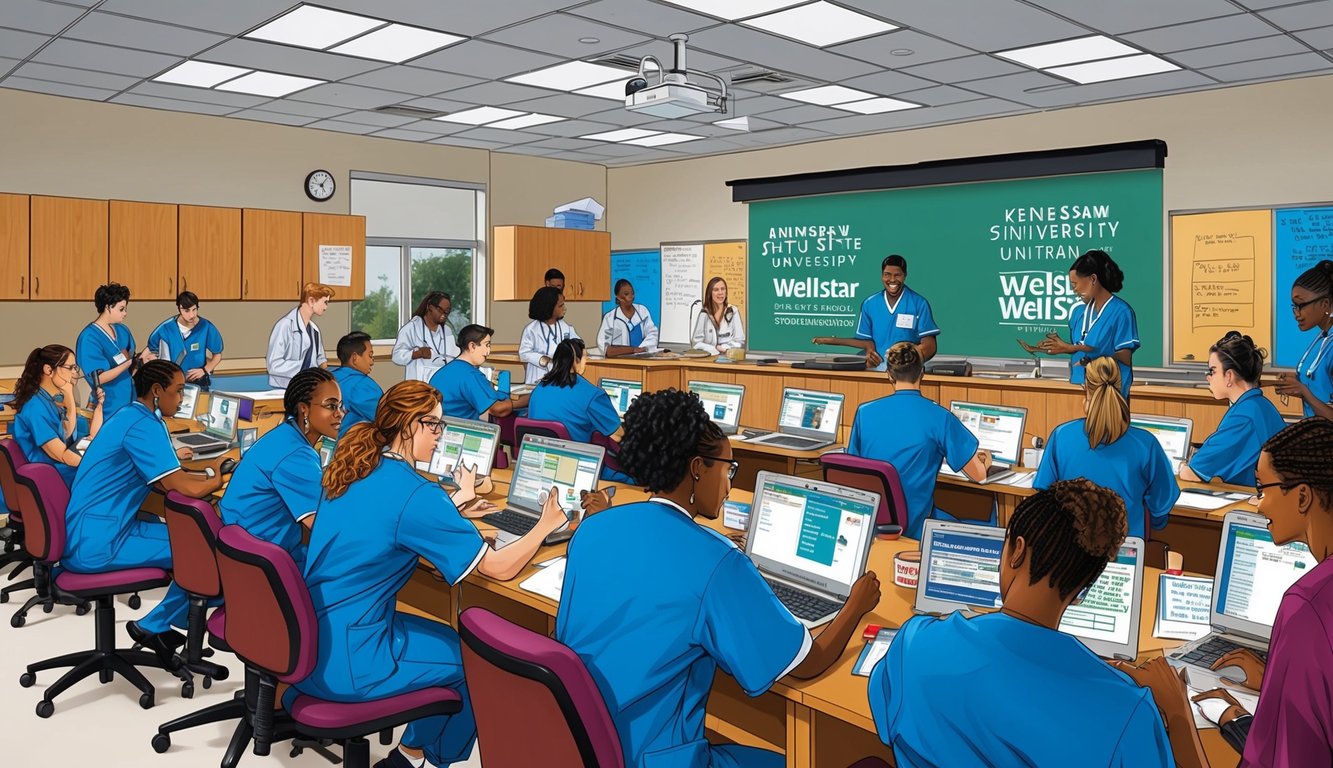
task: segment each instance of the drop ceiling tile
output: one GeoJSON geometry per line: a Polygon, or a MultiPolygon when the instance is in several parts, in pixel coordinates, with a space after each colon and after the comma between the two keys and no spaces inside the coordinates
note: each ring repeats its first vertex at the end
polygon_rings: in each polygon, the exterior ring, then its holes
{"type": "Polygon", "coordinates": [[[926,31],[943,39],[978,50],[994,51],[1061,40],[1088,35],[1089,28],[1063,19],[1051,13],[1016,0],[990,0],[968,3],[965,10],[960,10],[958,2],[906,2],[902,0],[840,0],[841,4],[880,15],[902,25],[926,31]]]}
{"type": "MultiPolygon", "coordinates": [[[[258,26],[292,8],[295,0],[226,0],[222,2],[183,2],[179,0],[104,0],[98,10],[199,29],[234,35],[258,26]]],[[[95,5],[93,1],[84,5],[95,5]]]]}
{"type": "Polygon", "coordinates": [[[588,120],[606,123],[623,127],[635,127],[649,123],[660,121],[663,118],[626,110],[622,107],[616,107],[613,102],[607,101],[610,110],[586,116],[588,120]]]}
{"type": "Polygon", "coordinates": [[[853,116],[819,123],[815,127],[822,131],[842,136],[903,129],[1024,111],[1029,111],[1020,105],[997,99],[986,99],[921,110],[909,110],[875,115],[853,116]]]}
{"type": "Polygon", "coordinates": [[[1076,105],[1132,97],[1144,97],[1166,93],[1215,86],[1215,80],[1197,72],[1188,70],[1177,70],[1144,76],[1084,85],[1069,84],[1025,94],[1022,99],[1026,103],[1043,108],[1076,105]]]}
{"type": "Polygon", "coordinates": [[[519,144],[541,139],[542,137],[534,135],[526,131],[508,130],[482,127],[472,127],[468,130],[455,135],[465,139],[496,142],[508,145],[519,144]]]}
{"type": "Polygon", "coordinates": [[[426,98],[418,98],[403,102],[404,105],[437,111],[444,114],[469,108],[474,105],[466,104],[462,102],[432,97],[426,98]]]}
{"type": "Polygon", "coordinates": [[[645,148],[631,145],[601,142],[599,147],[592,149],[582,150],[586,153],[606,157],[627,157],[640,154],[645,148]]]}
{"type": "Polygon", "coordinates": [[[366,0],[318,0],[318,5],[462,35],[474,36],[574,5],[577,0],[494,0],[490,2],[462,2],[458,0],[375,0],[373,11],[368,11],[366,0]]]}
{"type": "Polygon", "coordinates": [[[0,57],[24,60],[50,39],[47,35],[37,34],[29,32],[0,28],[0,57]]]}
{"type": "Polygon", "coordinates": [[[1277,58],[1227,65],[1202,70],[1203,73],[1218,80],[1229,83],[1281,77],[1287,75],[1329,70],[1333,68],[1333,62],[1315,53],[1304,53],[1277,58]]]}
{"type": "MultiPolygon", "coordinates": [[[[419,118],[409,117],[370,111],[356,111],[337,116],[339,121],[350,122],[383,128],[398,128],[410,124],[422,122],[419,118]]],[[[437,132],[435,136],[442,135],[437,132]]]]}
{"type": "Polygon", "coordinates": [[[229,117],[293,126],[304,126],[319,119],[306,116],[292,115],[264,110],[252,109],[230,113],[229,117]]]}
{"type": "Polygon", "coordinates": [[[199,60],[324,80],[340,80],[384,67],[385,63],[261,41],[236,38],[221,44],[199,55],[199,60]]]}
{"type": "Polygon", "coordinates": [[[382,130],[372,135],[378,138],[386,138],[417,142],[427,142],[439,138],[439,134],[416,131],[400,128],[390,128],[392,129],[382,130]]]}
{"type": "Polygon", "coordinates": [[[943,84],[952,84],[1030,71],[1026,68],[985,54],[969,56],[917,66],[907,67],[902,70],[906,73],[943,84]]]}
{"type": "Polygon", "coordinates": [[[528,145],[530,146],[558,150],[580,150],[592,147],[601,146],[601,142],[587,140],[568,138],[548,138],[528,145]]]}
{"type": "Polygon", "coordinates": [[[965,56],[976,52],[970,49],[911,29],[903,29],[831,47],[826,50],[860,59],[888,68],[896,69],[965,56]],[[912,53],[905,55],[893,55],[893,50],[906,50],[912,53]]]}
{"type": "Polygon", "coordinates": [[[179,63],[180,57],[140,51],[92,43],[61,39],[55,39],[33,58],[38,62],[144,77],[154,76],[179,63]]]}
{"type": "Polygon", "coordinates": [[[1142,31],[1122,36],[1125,42],[1155,53],[1172,53],[1178,51],[1210,46],[1269,36],[1277,33],[1273,26],[1253,14],[1238,14],[1218,18],[1142,31]]]}
{"type": "Polygon", "coordinates": [[[786,109],[765,113],[765,119],[789,125],[804,125],[830,119],[835,119],[849,113],[828,107],[813,105],[798,105],[786,109]]]}
{"type": "Polygon", "coordinates": [[[725,25],[704,30],[691,36],[690,47],[724,56],[737,58],[775,69],[798,72],[804,77],[833,82],[877,71],[878,66],[839,55],[752,29],[735,25],[725,25]]]}
{"type": "Polygon", "coordinates": [[[529,127],[526,132],[557,137],[576,137],[614,130],[625,126],[618,124],[582,119],[578,120],[570,120],[529,127]]]}
{"type": "Polygon", "coordinates": [[[344,79],[345,83],[406,93],[422,96],[428,96],[454,89],[476,84],[483,81],[476,78],[434,70],[402,65],[396,65],[344,79]]]}
{"type": "Polygon", "coordinates": [[[1184,66],[1196,69],[1200,69],[1228,64],[1292,55],[1309,51],[1306,47],[1299,42],[1285,35],[1275,36],[1173,53],[1169,58],[1184,66]]]}
{"type": "Polygon", "coordinates": [[[22,63],[19,59],[0,58],[0,78],[6,75],[13,69],[22,63]]]}
{"type": "Polygon", "coordinates": [[[611,25],[644,33],[653,36],[661,36],[665,31],[687,33],[703,28],[719,25],[719,20],[699,14],[693,13],[681,8],[643,0],[599,0],[567,10],[567,12],[611,25]]]}
{"type": "MultiPolygon", "coordinates": [[[[63,67],[33,62],[28,62],[13,73],[17,76],[112,90],[117,92],[131,87],[140,82],[141,78],[113,74],[97,71],[63,67]]],[[[0,72],[5,68],[0,63],[0,72]]]]}
{"type": "Polygon", "coordinates": [[[0,82],[0,88],[8,88],[76,98],[102,101],[116,95],[117,91],[70,84],[10,76],[0,82]]]}
{"type": "Polygon", "coordinates": [[[549,95],[541,98],[506,104],[508,108],[571,118],[575,118],[606,111],[609,101],[604,99],[574,94],[561,94],[559,95],[549,95]]]}
{"type": "Polygon", "coordinates": [[[1295,36],[1316,49],[1333,49],[1333,26],[1327,26],[1295,33],[1295,36]]]}
{"type": "Polygon", "coordinates": [[[60,0],[60,2],[71,5],[75,5],[85,7],[91,7],[97,5],[100,0],[60,0]]]}
{"type": "MultiPolygon", "coordinates": [[[[725,78],[723,71],[743,66],[744,62],[734,58],[696,49],[691,39],[687,51],[687,66],[690,71],[695,72],[703,71],[717,74],[725,78]]],[[[674,60],[674,46],[667,40],[658,39],[617,51],[615,55],[623,55],[638,59],[648,55],[654,56],[666,66],[671,66],[674,60]]],[[[634,73],[627,71],[627,77],[634,73]]]]}
{"type": "Polygon", "coordinates": [[[11,28],[49,35],[55,35],[86,11],[82,8],[36,0],[5,0],[3,13],[0,17],[0,25],[11,28]]]}
{"type": "Polygon", "coordinates": [[[1288,5],[1301,0],[1236,0],[1238,4],[1252,10],[1258,10],[1280,6],[1288,5]]]}
{"type": "Polygon", "coordinates": [[[456,136],[446,136],[428,143],[469,148],[490,149],[495,149],[508,145],[501,143],[461,138],[456,136]]]}
{"type": "Polygon", "coordinates": [[[758,94],[769,94],[813,87],[826,84],[798,77],[789,72],[777,71],[755,66],[744,66],[727,73],[729,85],[729,93],[737,98],[741,98],[758,94]],[[769,73],[778,76],[779,80],[764,79],[748,79],[751,75],[769,73]]]}
{"type": "Polygon", "coordinates": [[[1260,14],[1266,19],[1287,30],[1301,30],[1326,26],[1333,24],[1333,0],[1315,0],[1315,1],[1265,10],[1260,14]]]}
{"type": "Polygon", "coordinates": [[[967,88],[984,94],[1011,100],[1024,104],[1030,104],[1028,90],[1053,86],[1066,85],[1068,81],[1036,71],[1026,71],[1021,73],[968,82],[967,88]]]}
{"type": "Polygon", "coordinates": [[[1228,0],[1171,0],[1165,3],[1160,0],[1118,0],[1102,3],[1090,3],[1085,0],[1032,0],[1035,4],[1095,29],[1114,34],[1151,27],[1156,27],[1236,14],[1239,10],[1228,0]]]}
{"type": "Polygon", "coordinates": [[[345,133],[364,135],[378,130],[377,127],[334,120],[324,120],[312,123],[306,127],[334,131],[345,133]]]}
{"type": "Polygon", "coordinates": [[[749,148],[760,146],[772,146],[818,140],[830,138],[830,134],[804,127],[787,127],[746,134],[740,133],[730,142],[749,148]]]}
{"type": "Polygon", "coordinates": [[[397,104],[409,98],[408,94],[341,83],[328,83],[308,88],[293,94],[288,98],[298,101],[357,109],[371,109],[382,106],[397,104]]]}
{"type": "Polygon", "coordinates": [[[557,13],[501,29],[486,35],[486,39],[530,50],[535,49],[569,59],[585,59],[630,46],[646,43],[650,37],[604,25],[583,17],[557,13]],[[580,38],[596,38],[599,42],[591,44],[580,43],[580,38]]]}
{"type": "Polygon", "coordinates": [[[235,107],[174,100],[130,93],[126,93],[115,97],[111,101],[121,104],[164,110],[211,115],[224,115],[237,111],[235,107]]]}
{"type": "Polygon", "coordinates": [[[841,81],[839,85],[879,95],[893,95],[910,90],[917,90],[930,87],[936,84],[932,81],[901,72],[889,71],[885,71],[841,81]]]}
{"type": "Polygon", "coordinates": [[[221,35],[98,12],[94,12],[86,15],[63,34],[62,38],[109,44],[140,50],[149,50],[189,57],[228,38],[221,35]]]}
{"type": "Polygon", "coordinates": [[[305,116],[313,118],[328,118],[338,116],[349,111],[347,107],[332,106],[296,101],[290,98],[282,98],[270,101],[265,106],[266,110],[301,116],[305,116]]]}
{"type": "Polygon", "coordinates": [[[437,92],[438,97],[476,105],[489,106],[507,105],[514,102],[530,100],[551,96],[556,92],[546,89],[504,82],[487,82],[447,91],[443,93],[437,92]]]}
{"type": "Polygon", "coordinates": [[[497,150],[505,153],[544,157],[560,155],[564,154],[564,150],[537,147],[533,145],[519,145],[497,150]]]}
{"type": "Polygon", "coordinates": [[[254,108],[273,100],[268,97],[209,89],[146,81],[133,88],[130,93],[146,96],[183,101],[191,101],[232,107],[233,109],[254,108]]]}
{"type": "Polygon", "coordinates": [[[930,107],[936,107],[976,100],[983,97],[979,94],[965,89],[947,85],[941,85],[928,88],[896,94],[896,98],[930,107]]]}
{"type": "MultiPolygon", "coordinates": [[[[469,75],[485,79],[502,79],[509,76],[562,63],[561,59],[546,54],[518,49],[482,40],[469,40],[413,60],[414,66],[469,75]]],[[[498,3],[477,3],[478,6],[493,5],[498,3]]]]}
{"type": "Polygon", "coordinates": [[[791,108],[792,104],[791,100],[772,95],[745,94],[731,101],[726,115],[719,115],[716,119],[723,119],[730,117],[764,114],[781,109],[791,108]]]}

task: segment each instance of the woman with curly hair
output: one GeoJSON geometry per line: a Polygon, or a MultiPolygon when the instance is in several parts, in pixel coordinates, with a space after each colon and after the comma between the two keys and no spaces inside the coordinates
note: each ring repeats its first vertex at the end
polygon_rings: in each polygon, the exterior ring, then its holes
{"type": "Polygon", "coordinates": [[[820,674],[838,660],[862,616],[878,602],[880,588],[873,572],[858,579],[845,606],[817,639],[782,605],[749,559],[728,538],[696,522],[697,516],[712,521],[720,515],[737,465],[727,439],[708,417],[697,395],[671,389],[639,396],[627,411],[619,461],[650,492],[649,500],[611,508],[585,520],[570,543],[555,636],[581,656],[601,690],[617,728],[628,767],[677,768],[701,766],[783,766],[784,756],[751,747],[710,745],[704,735],[704,714],[715,671],[721,665],[750,696],[758,696],[784,675],[806,679],[820,674]],[[630,542],[651,542],[651,547],[629,546],[630,542]]]}
{"type": "Polygon", "coordinates": [[[15,388],[13,406],[18,412],[13,425],[14,438],[28,461],[54,465],[68,486],[72,484],[82,456],[74,447],[81,439],[94,437],[100,429],[104,414],[102,398],[97,398],[91,423],[78,415],[75,388],[82,371],[74,361],[75,352],[61,345],[49,345],[31,350],[15,388]]]}

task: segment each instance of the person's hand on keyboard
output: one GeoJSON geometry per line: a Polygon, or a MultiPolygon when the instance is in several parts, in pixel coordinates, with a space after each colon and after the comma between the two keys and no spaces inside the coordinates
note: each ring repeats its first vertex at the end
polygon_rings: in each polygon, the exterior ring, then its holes
{"type": "Polygon", "coordinates": [[[181,460],[188,460],[192,458],[194,454],[193,450],[187,446],[181,446],[176,449],[176,456],[181,460]]]}
{"type": "Polygon", "coordinates": [[[1248,649],[1238,649],[1225,654],[1216,660],[1210,667],[1215,670],[1230,666],[1239,667],[1245,674],[1245,680],[1237,680],[1224,675],[1221,679],[1225,682],[1245,687],[1259,692],[1265,671],[1266,663],[1248,649]]]}

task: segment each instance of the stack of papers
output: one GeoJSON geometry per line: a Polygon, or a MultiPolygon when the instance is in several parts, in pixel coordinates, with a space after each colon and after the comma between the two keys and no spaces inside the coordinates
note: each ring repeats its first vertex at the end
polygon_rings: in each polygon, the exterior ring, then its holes
{"type": "Polygon", "coordinates": [[[1036,476],[1036,472],[1017,472],[1012,475],[996,482],[1014,487],[1025,488],[1032,488],[1036,476]]]}
{"type": "Polygon", "coordinates": [[[1186,490],[1179,495],[1176,505],[1201,510],[1216,510],[1236,503],[1237,499],[1230,498],[1226,495],[1216,495],[1186,490]]]}
{"type": "Polygon", "coordinates": [[[558,603],[560,599],[565,571],[566,561],[565,557],[558,557],[538,564],[540,571],[519,584],[520,588],[547,598],[558,603]]]}

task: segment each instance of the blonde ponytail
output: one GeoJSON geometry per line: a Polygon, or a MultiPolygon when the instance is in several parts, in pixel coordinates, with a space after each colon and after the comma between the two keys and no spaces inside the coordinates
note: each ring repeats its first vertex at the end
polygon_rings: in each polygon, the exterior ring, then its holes
{"type": "Polygon", "coordinates": [[[384,449],[390,445],[396,437],[410,433],[421,417],[430,415],[441,402],[440,392],[427,383],[409,379],[391,387],[379,400],[374,421],[355,425],[339,440],[332,460],[323,475],[322,485],[328,498],[333,500],[344,494],[352,484],[370,475],[379,465],[384,449]]]}
{"type": "Polygon", "coordinates": [[[1128,403],[1120,391],[1121,381],[1119,366],[1113,358],[1101,357],[1090,361],[1086,367],[1085,386],[1087,400],[1086,431],[1090,446],[1095,449],[1098,445],[1114,443],[1128,431],[1130,413],[1128,403]]]}

